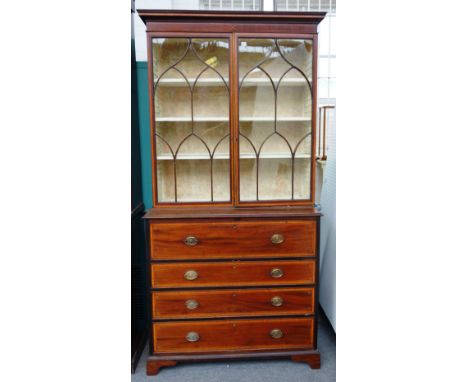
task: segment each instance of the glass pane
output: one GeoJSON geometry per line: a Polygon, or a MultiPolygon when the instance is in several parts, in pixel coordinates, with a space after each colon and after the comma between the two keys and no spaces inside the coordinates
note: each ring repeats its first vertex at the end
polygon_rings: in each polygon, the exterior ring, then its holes
{"type": "Polygon", "coordinates": [[[157,175],[158,173],[157,181],[157,185],[158,199],[167,202],[175,202],[174,176],[174,171],[175,161],[171,160],[157,160],[157,175]]]}
{"type": "Polygon", "coordinates": [[[332,15],[328,15],[330,16],[328,17],[330,21],[330,50],[329,54],[336,55],[336,50],[334,34],[331,32],[336,30],[336,17],[332,15]]]}
{"type": "Polygon", "coordinates": [[[318,78],[318,95],[319,99],[322,98],[327,98],[329,97],[328,84],[328,78],[326,77],[324,78],[318,78]]]}
{"type": "Polygon", "coordinates": [[[295,144],[296,150],[294,165],[294,199],[310,199],[311,195],[311,186],[310,188],[311,180],[311,154],[312,138],[311,134],[305,135],[305,136],[295,144]]]}
{"type": "Polygon", "coordinates": [[[283,199],[288,200],[292,199],[292,150],[288,141],[279,133],[273,133],[263,144],[260,151],[258,164],[259,168],[259,174],[258,185],[259,191],[258,200],[268,200],[283,199]]]}
{"type": "Polygon", "coordinates": [[[153,56],[156,159],[158,202],[206,202],[230,200],[230,165],[229,74],[229,41],[225,39],[175,38],[155,38],[153,42],[153,56]]]}
{"type": "Polygon", "coordinates": [[[322,55],[327,55],[331,54],[330,47],[330,17],[325,17],[320,23],[318,28],[319,30],[319,40],[318,44],[319,54],[322,55]]]}
{"type": "Polygon", "coordinates": [[[318,67],[318,77],[320,78],[324,78],[329,76],[329,62],[330,58],[328,56],[326,57],[321,57],[319,58],[318,67]]]}
{"type": "Polygon", "coordinates": [[[329,97],[332,98],[336,98],[336,88],[335,90],[336,82],[336,78],[332,77],[330,78],[329,79],[329,97]]]}
{"type": "MultiPolygon", "coordinates": [[[[254,201],[258,199],[257,188],[257,153],[254,144],[247,136],[240,132],[239,143],[239,151],[240,155],[239,162],[239,170],[241,187],[240,188],[240,200],[247,201],[254,201]]],[[[239,126],[242,128],[242,124],[239,126]]]]}
{"type": "MultiPolygon", "coordinates": [[[[262,10],[262,6],[263,4],[261,0],[199,0],[199,9],[216,10],[244,10],[246,11],[255,10],[259,11],[262,10]]],[[[187,9],[187,1],[179,1],[184,4],[184,9],[187,9]]]]}
{"type": "Polygon", "coordinates": [[[312,40],[284,39],[249,39],[239,39],[238,63],[239,67],[239,143],[240,161],[239,169],[240,201],[293,200],[309,200],[311,187],[312,133],[312,40]]]}
{"type": "Polygon", "coordinates": [[[335,57],[331,57],[329,60],[330,69],[329,72],[329,77],[336,77],[336,59],[335,57]]]}
{"type": "Polygon", "coordinates": [[[253,10],[261,11],[263,6],[263,0],[194,0],[190,1],[184,0],[170,0],[160,1],[154,0],[152,1],[139,1],[139,7],[137,2],[138,8],[143,6],[144,4],[149,5],[149,8],[179,10],[244,10],[248,11],[253,10]]]}

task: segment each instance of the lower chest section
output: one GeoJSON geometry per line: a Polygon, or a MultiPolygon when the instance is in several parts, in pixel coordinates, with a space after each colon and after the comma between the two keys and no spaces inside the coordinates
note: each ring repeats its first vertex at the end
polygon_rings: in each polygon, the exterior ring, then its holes
{"type": "Polygon", "coordinates": [[[152,354],[244,352],[308,349],[316,349],[316,320],[318,277],[317,252],[318,218],[306,219],[276,219],[201,221],[149,220],[150,284],[152,354]]]}

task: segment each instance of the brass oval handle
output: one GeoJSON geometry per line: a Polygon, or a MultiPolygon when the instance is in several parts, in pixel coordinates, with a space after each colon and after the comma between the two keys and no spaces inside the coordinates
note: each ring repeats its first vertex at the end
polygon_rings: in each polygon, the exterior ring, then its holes
{"type": "Polygon", "coordinates": [[[275,339],[278,339],[283,337],[283,332],[279,329],[274,329],[270,331],[270,336],[275,339]]]}
{"type": "Polygon", "coordinates": [[[273,244],[280,244],[284,242],[284,238],[282,234],[273,234],[270,239],[273,244]]]}
{"type": "Polygon", "coordinates": [[[271,298],[271,305],[277,307],[278,307],[283,305],[283,299],[279,296],[275,296],[271,298]]]}
{"type": "Polygon", "coordinates": [[[278,268],[273,268],[270,272],[271,277],[276,278],[280,278],[282,277],[284,273],[283,273],[282,269],[278,268]]]}
{"type": "Polygon", "coordinates": [[[184,243],[188,246],[194,246],[198,244],[199,242],[198,238],[194,236],[188,236],[184,239],[184,243]]]}
{"type": "Polygon", "coordinates": [[[186,337],[185,337],[188,342],[197,342],[200,338],[199,334],[196,332],[190,332],[188,333],[187,333],[186,337]]]}
{"type": "Polygon", "coordinates": [[[192,299],[190,299],[186,301],[185,304],[187,308],[187,309],[191,310],[196,309],[199,305],[199,304],[196,300],[192,299]]]}
{"type": "Polygon", "coordinates": [[[194,280],[198,278],[198,272],[194,270],[189,270],[185,272],[184,277],[185,279],[190,281],[194,280]]]}

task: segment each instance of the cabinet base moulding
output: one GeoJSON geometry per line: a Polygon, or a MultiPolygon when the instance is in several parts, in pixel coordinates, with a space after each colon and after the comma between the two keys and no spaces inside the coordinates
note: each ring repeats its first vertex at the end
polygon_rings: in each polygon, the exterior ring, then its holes
{"type": "Polygon", "coordinates": [[[282,351],[278,352],[238,353],[206,354],[198,354],[156,355],[149,356],[147,363],[147,375],[156,375],[162,367],[174,366],[178,363],[188,363],[194,362],[217,361],[236,360],[251,359],[263,359],[289,358],[295,362],[300,362],[307,363],[313,369],[319,369],[321,365],[320,360],[320,353],[316,350],[307,350],[303,351],[282,351]]]}

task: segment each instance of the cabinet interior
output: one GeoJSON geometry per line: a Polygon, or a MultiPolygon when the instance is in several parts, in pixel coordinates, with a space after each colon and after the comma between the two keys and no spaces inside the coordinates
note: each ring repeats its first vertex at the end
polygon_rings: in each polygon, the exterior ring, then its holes
{"type": "Polygon", "coordinates": [[[311,200],[312,119],[312,39],[238,38],[237,63],[230,68],[230,43],[228,38],[186,38],[170,37],[152,39],[154,87],[154,142],[156,161],[157,194],[159,203],[176,202],[229,202],[231,198],[231,132],[234,125],[230,119],[230,70],[237,70],[238,118],[238,144],[233,155],[238,155],[238,169],[240,202],[304,200],[311,200]]]}

